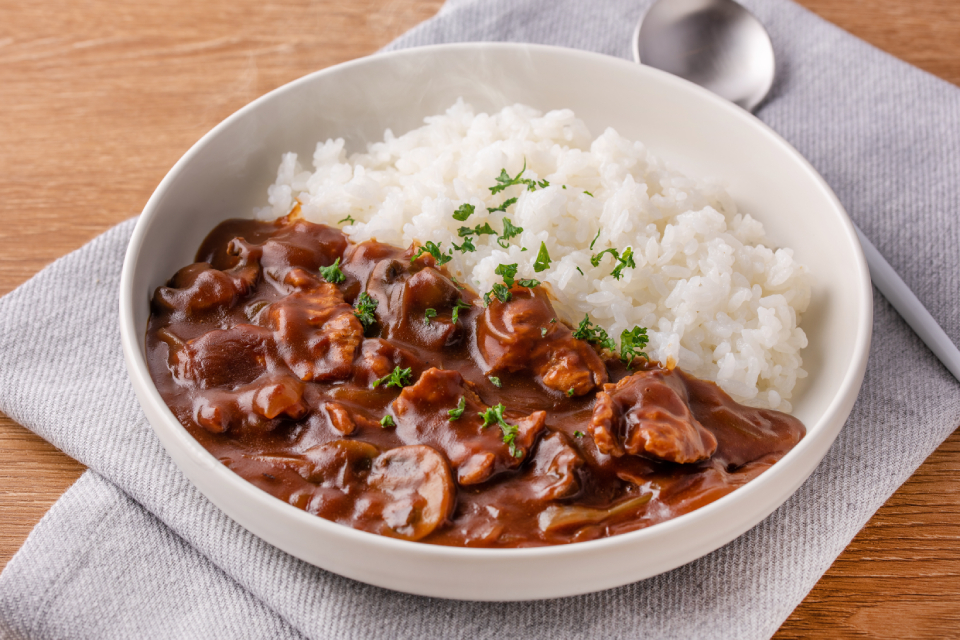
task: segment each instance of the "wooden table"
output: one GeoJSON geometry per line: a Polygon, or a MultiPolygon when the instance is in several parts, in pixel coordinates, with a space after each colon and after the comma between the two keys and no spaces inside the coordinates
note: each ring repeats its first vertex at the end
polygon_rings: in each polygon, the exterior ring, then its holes
{"type": "MultiPolygon", "coordinates": [[[[0,1],[0,220],[0,295],[11,290],[47,264],[140,210],[166,171],[193,142],[222,119],[257,96],[309,72],[372,52],[440,9],[443,0],[165,0],[157,3],[138,0],[39,0],[35,2],[0,1]]],[[[960,637],[960,430],[952,435],[870,521],[779,631],[777,637],[960,637]]],[[[960,84],[960,4],[955,0],[800,0],[801,4],[877,46],[955,84],[960,84]]],[[[78,478],[85,468],[5,416],[0,416],[0,567],[4,566],[51,504],[78,478]]]]}

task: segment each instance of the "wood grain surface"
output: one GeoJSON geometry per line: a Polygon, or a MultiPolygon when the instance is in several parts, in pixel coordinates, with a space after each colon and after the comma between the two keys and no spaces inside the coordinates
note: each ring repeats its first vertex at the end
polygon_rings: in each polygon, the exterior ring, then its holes
{"type": "MultiPolygon", "coordinates": [[[[10,291],[47,264],[140,210],[163,175],[192,143],[223,118],[259,95],[308,72],[371,53],[438,10],[443,0],[155,0],[36,0],[32,2],[0,1],[0,223],[0,294],[10,291]]],[[[900,638],[960,638],[960,434],[955,432],[869,522],[778,632],[777,638],[895,637],[900,638]]],[[[878,47],[960,86],[960,3],[956,0],[800,0],[801,4],[878,47]]],[[[0,567],[4,566],[45,512],[85,468],[5,416],[0,416],[0,567]]]]}

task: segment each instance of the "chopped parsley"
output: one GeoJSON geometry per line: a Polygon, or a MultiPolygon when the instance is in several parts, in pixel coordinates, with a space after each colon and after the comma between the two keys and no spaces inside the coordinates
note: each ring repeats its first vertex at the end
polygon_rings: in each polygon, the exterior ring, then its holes
{"type": "Polygon", "coordinates": [[[459,246],[455,243],[451,242],[453,248],[463,253],[471,252],[475,252],[476,248],[471,238],[469,237],[465,237],[463,243],[459,246]]]}
{"type": "Polygon", "coordinates": [[[390,427],[395,427],[396,425],[394,420],[392,416],[388,414],[389,415],[384,415],[380,422],[381,427],[385,428],[390,427]]]}
{"type": "Polygon", "coordinates": [[[581,275],[585,275],[584,273],[579,266],[575,268],[581,275]]]}
{"type": "Polygon", "coordinates": [[[625,330],[621,333],[620,340],[620,357],[628,366],[632,364],[633,360],[637,357],[641,357],[649,359],[646,353],[642,349],[647,345],[649,340],[646,328],[636,326],[631,330],[625,330]]]}
{"type": "Polygon", "coordinates": [[[613,257],[617,264],[610,274],[617,280],[621,279],[623,269],[628,267],[632,268],[636,268],[632,247],[627,247],[622,254],[615,248],[611,248],[605,249],[591,257],[590,261],[593,266],[598,267],[605,253],[610,253],[613,257]]]}
{"type": "Polygon", "coordinates": [[[541,245],[535,261],[533,265],[535,272],[539,273],[547,269],[552,261],[548,252],[545,242],[541,242],[541,245]]]}
{"type": "Polygon", "coordinates": [[[451,255],[443,253],[439,245],[431,241],[427,241],[423,246],[419,247],[416,253],[412,256],[410,261],[413,262],[422,255],[426,253],[434,257],[438,266],[442,265],[448,262],[452,259],[451,255]]]}
{"type": "Polygon", "coordinates": [[[498,283],[493,285],[492,289],[484,295],[484,304],[488,307],[494,296],[503,303],[507,302],[512,299],[512,295],[507,287],[503,284],[498,283]]]}
{"type": "Polygon", "coordinates": [[[472,235],[498,235],[496,231],[492,228],[488,222],[481,225],[477,225],[473,228],[463,226],[458,229],[458,236],[462,238],[471,236],[472,235]]]}
{"type": "Polygon", "coordinates": [[[360,293],[355,303],[355,315],[365,330],[370,328],[376,321],[374,313],[378,305],[378,301],[371,296],[365,291],[360,293]]]}
{"type": "Polygon", "coordinates": [[[572,397],[574,395],[575,391],[576,390],[572,387],[567,390],[566,394],[568,397],[572,397]]]}
{"type": "Polygon", "coordinates": [[[493,424],[497,424],[501,428],[503,444],[508,445],[510,455],[516,458],[523,458],[523,451],[516,447],[515,439],[519,431],[518,426],[508,424],[502,415],[505,409],[504,404],[500,403],[498,405],[489,408],[485,411],[478,414],[483,420],[482,428],[485,428],[493,424]]]}
{"type": "Polygon", "coordinates": [[[461,284],[459,282],[456,277],[451,277],[452,282],[454,283],[457,288],[463,290],[465,287],[461,284]]]}
{"type": "Polygon", "coordinates": [[[548,331],[546,327],[542,327],[544,328],[541,328],[541,337],[545,337],[548,331]]]}
{"type": "Polygon", "coordinates": [[[512,179],[503,167],[501,173],[496,179],[497,185],[489,188],[490,192],[494,194],[501,192],[511,186],[518,185],[524,185],[531,191],[549,186],[549,182],[545,180],[537,181],[521,178],[526,169],[526,160],[524,159],[523,169],[512,179]]]}
{"type": "Polygon", "coordinates": [[[471,304],[465,303],[462,299],[458,299],[458,300],[452,310],[451,323],[456,324],[459,319],[459,314],[460,310],[465,310],[471,308],[471,304]]]}
{"type": "Polygon", "coordinates": [[[518,198],[514,197],[506,200],[497,207],[489,208],[488,212],[492,213],[497,212],[506,212],[507,208],[517,202],[518,198]]]}
{"type": "Polygon", "coordinates": [[[475,210],[475,206],[467,203],[464,203],[452,214],[454,219],[461,221],[465,221],[473,214],[475,210]]]}
{"type": "Polygon", "coordinates": [[[462,416],[464,412],[466,407],[465,402],[465,397],[461,396],[458,403],[457,407],[448,411],[449,421],[453,421],[458,419],[462,416]]]}
{"type": "Polygon", "coordinates": [[[585,189],[583,193],[591,197],[594,197],[592,193],[586,190],[585,189]]]}
{"type": "Polygon", "coordinates": [[[372,388],[376,388],[383,383],[385,388],[395,387],[402,388],[412,383],[412,368],[401,369],[399,366],[396,366],[393,372],[377,380],[372,383],[372,388]]]}
{"type": "Polygon", "coordinates": [[[346,222],[349,224],[353,224],[357,221],[354,220],[351,215],[348,215],[348,216],[338,221],[338,225],[339,224],[346,222]]]}
{"type": "Polygon", "coordinates": [[[497,388],[501,388],[502,384],[499,378],[494,376],[488,376],[489,381],[497,388]]]}
{"type": "Polygon", "coordinates": [[[502,276],[504,283],[507,287],[512,287],[515,282],[515,278],[518,268],[518,264],[515,263],[506,265],[502,264],[498,265],[493,273],[502,276]]]}
{"type": "Polygon", "coordinates": [[[533,279],[522,279],[518,281],[519,286],[527,288],[531,288],[539,286],[541,284],[539,280],[533,279]]]}
{"type": "Polygon", "coordinates": [[[590,322],[588,314],[573,333],[573,338],[583,340],[589,343],[596,344],[611,351],[616,351],[616,344],[614,340],[610,338],[603,328],[590,322]]]}
{"type": "Polygon", "coordinates": [[[340,258],[337,258],[333,264],[327,267],[320,267],[319,272],[322,278],[328,282],[334,284],[338,284],[344,282],[346,278],[339,266],[340,258]]]}
{"type": "Polygon", "coordinates": [[[523,228],[513,225],[509,218],[504,217],[503,220],[504,228],[503,232],[497,240],[497,243],[503,248],[508,248],[509,245],[508,240],[519,235],[523,232],[523,228]]]}
{"type": "Polygon", "coordinates": [[[573,433],[574,437],[580,438],[584,437],[585,434],[581,431],[577,430],[573,433]]]}
{"type": "Polygon", "coordinates": [[[424,313],[424,317],[425,323],[429,325],[432,318],[435,318],[437,315],[437,311],[432,308],[427,308],[424,313]]]}
{"type": "Polygon", "coordinates": [[[593,250],[595,244],[599,237],[601,231],[602,230],[598,229],[597,233],[590,244],[589,247],[590,250],[593,250]]]}

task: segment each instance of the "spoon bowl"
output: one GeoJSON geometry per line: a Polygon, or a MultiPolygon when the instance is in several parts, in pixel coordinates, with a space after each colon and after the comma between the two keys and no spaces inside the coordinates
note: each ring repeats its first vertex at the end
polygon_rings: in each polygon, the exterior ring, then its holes
{"type": "Polygon", "coordinates": [[[772,43],[763,25],[745,8],[733,0],[659,0],[652,5],[638,25],[633,37],[633,53],[636,61],[686,79],[701,86],[749,111],[753,111],[769,92],[775,75],[775,63],[772,43]]]}

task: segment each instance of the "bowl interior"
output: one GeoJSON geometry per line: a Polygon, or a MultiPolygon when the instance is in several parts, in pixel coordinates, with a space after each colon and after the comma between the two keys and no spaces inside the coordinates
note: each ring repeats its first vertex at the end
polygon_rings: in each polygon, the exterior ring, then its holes
{"type": "MultiPolygon", "coordinates": [[[[697,546],[697,555],[670,561],[676,566],[708,552],[746,530],[779,505],[811,473],[845,419],[862,380],[870,329],[870,290],[866,268],[850,222],[827,185],[793,149],[751,115],[686,82],[648,68],[601,55],[542,46],[499,44],[467,44],[430,47],[374,56],[318,72],[268,94],[227,119],[196,144],[169,173],[146,206],[128,253],[121,296],[121,324],[128,363],[144,408],[168,449],[185,471],[214,502],[221,504],[196,477],[217,467],[166,411],[148,376],[142,348],[150,294],[180,267],[191,262],[202,238],[223,218],[252,216],[253,206],[263,206],[283,151],[297,151],[306,165],[318,140],[344,137],[349,150],[361,150],[366,142],[380,140],[386,127],[399,134],[420,125],[425,116],[444,111],[459,97],[488,112],[519,101],[542,110],[571,108],[597,136],[608,126],[647,145],[650,150],[693,176],[721,178],[741,210],[762,221],[772,241],[793,248],[798,259],[809,267],[815,280],[812,302],[801,322],[811,345],[802,353],[808,376],[793,394],[794,414],[808,426],[808,436],[786,459],[748,486],[709,507],[721,509],[749,487],[761,503],[727,532],[697,546]],[[765,482],[779,485],[766,492],[750,487],[765,482]]],[[[285,540],[273,539],[225,508],[236,520],[280,547],[316,563],[285,540]]],[[[312,516],[288,514],[303,526],[329,530],[331,523],[308,523],[312,516]]],[[[658,527],[615,538],[639,539],[658,527]]],[[[696,519],[697,512],[676,521],[696,519]]]]}

